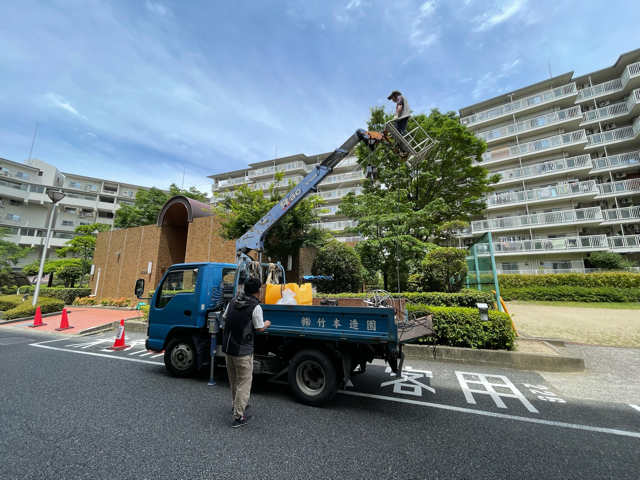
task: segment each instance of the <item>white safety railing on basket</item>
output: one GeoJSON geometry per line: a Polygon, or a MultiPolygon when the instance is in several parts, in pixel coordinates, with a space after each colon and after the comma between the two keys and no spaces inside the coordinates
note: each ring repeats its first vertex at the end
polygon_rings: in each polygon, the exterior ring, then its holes
{"type": "Polygon", "coordinates": [[[401,134],[397,129],[394,121],[390,121],[385,124],[385,128],[393,138],[398,146],[407,154],[406,161],[412,169],[423,160],[435,146],[436,142],[433,140],[413,117],[409,116],[409,121],[406,133],[401,134]]]}

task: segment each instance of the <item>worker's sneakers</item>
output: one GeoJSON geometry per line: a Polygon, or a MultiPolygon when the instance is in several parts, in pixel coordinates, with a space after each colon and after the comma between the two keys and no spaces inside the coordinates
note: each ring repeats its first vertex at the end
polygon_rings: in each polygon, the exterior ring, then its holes
{"type": "Polygon", "coordinates": [[[234,419],[232,423],[232,428],[237,428],[246,425],[251,422],[253,421],[254,417],[251,415],[245,415],[240,419],[234,419]]]}

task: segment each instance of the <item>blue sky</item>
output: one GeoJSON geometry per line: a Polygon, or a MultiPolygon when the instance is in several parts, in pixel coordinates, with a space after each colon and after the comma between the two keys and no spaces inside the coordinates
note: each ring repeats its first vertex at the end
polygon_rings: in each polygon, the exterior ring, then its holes
{"type": "Polygon", "coordinates": [[[7,0],[0,3],[0,156],[20,163],[28,157],[35,125],[40,122],[32,156],[57,166],[63,171],[165,188],[174,181],[180,185],[186,167],[185,185],[208,191],[206,175],[244,168],[248,163],[274,158],[299,153],[314,154],[333,150],[366,121],[370,106],[391,104],[385,97],[396,87],[406,95],[414,111],[453,110],[547,78],[549,61],[554,75],[574,70],[577,76],[612,65],[620,54],[640,47],[640,3],[636,0],[420,0],[263,1],[180,0],[63,0],[55,1],[7,0]]]}

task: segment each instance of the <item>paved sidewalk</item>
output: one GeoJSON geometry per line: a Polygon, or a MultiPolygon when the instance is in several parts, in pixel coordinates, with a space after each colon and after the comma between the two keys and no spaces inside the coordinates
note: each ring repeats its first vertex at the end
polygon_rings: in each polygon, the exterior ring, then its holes
{"type": "MultiPolygon", "coordinates": [[[[68,306],[67,309],[69,324],[75,328],[62,331],[67,334],[76,334],[81,331],[88,328],[102,325],[130,317],[136,316],[138,312],[127,310],[114,310],[94,308],[84,308],[73,306],[68,306]]],[[[60,326],[62,314],[57,314],[59,315],[43,317],[43,322],[48,325],[37,327],[37,330],[44,331],[53,331],[60,326]]],[[[26,328],[34,322],[31,320],[26,322],[5,324],[0,326],[4,328],[26,328]]]]}

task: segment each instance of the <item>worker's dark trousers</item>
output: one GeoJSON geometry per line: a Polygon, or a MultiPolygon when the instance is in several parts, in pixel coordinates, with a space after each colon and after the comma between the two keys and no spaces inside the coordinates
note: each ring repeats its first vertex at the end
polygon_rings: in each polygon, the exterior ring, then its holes
{"type": "Polygon", "coordinates": [[[406,132],[407,126],[409,119],[408,117],[397,120],[395,123],[396,128],[401,135],[404,135],[406,132]]]}
{"type": "Polygon", "coordinates": [[[233,415],[235,419],[242,419],[244,411],[249,400],[252,381],[253,365],[253,355],[235,356],[225,354],[228,374],[230,383],[233,406],[233,415]]]}

